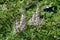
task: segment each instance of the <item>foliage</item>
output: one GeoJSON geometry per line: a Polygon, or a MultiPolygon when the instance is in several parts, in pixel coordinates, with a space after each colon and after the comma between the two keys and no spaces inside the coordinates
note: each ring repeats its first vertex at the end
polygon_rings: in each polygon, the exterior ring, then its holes
{"type": "Polygon", "coordinates": [[[60,16],[60,2],[59,4],[60,0],[0,0],[0,40],[60,40],[60,18],[59,20],[60,16]],[[27,21],[30,19],[34,12],[35,14],[36,10],[37,4],[39,4],[40,11],[39,9],[41,18],[42,20],[42,15],[45,19],[45,24],[40,26],[27,25],[27,21]],[[21,17],[21,13],[22,15],[21,10],[22,12],[21,8],[22,8],[26,11],[24,12],[26,16],[26,29],[17,33],[12,32],[14,31],[14,25],[17,17],[18,21],[21,17]],[[51,8],[46,9],[46,6],[51,6],[51,8]],[[6,9],[2,7],[5,5],[6,5],[6,9]],[[51,10],[50,11],[50,9],[51,9],[51,10]],[[38,30],[37,31],[37,29],[38,29],[38,30]]]}

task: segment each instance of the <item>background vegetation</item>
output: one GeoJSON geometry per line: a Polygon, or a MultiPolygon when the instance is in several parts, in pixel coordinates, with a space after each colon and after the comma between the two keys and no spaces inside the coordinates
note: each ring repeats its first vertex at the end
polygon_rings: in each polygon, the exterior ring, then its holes
{"type": "Polygon", "coordinates": [[[60,0],[0,0],[0,40],[60,40],[60,0]],[[18,21],[21,17],[21,13],[22,15],[21,11],[23,10],[19,10],[22,8],[26,11],[24,12],[26,16],[26,22],[27,24],[27,22],[31,17],[33,14],[34,12],[35,14],[36,10],[37,4],[39,4],[40,11],[39,9],[40,13],[41,20],[44,16],[45,20],[45,24],[40,26],[35,26],[29,25],[26,24],[26,29],[17,33],[12,32],[14,31],[14,25],[17,17],[18,21]],[[36,29],[39,27],[40,27],[38,30],[36,29]],[[47,7],[48,7],[48,8],[47,9],[47,7]]]}

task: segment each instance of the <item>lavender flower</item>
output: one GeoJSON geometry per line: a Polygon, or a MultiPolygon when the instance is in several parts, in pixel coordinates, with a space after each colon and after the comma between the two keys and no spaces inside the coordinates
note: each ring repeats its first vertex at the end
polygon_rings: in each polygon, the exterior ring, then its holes
{"type": "Polygon", "coordinates": [[[17,23],[17,19],[16,21],[14,29],[14,32],[19,32],[19,30],[18,29],[20,25],[18,21],[17,23]]]}
{"type": "Polygon", "coordinates": [[[33,14],[32,18],[28,21],[29,25],[34,25],[35,23],[35,14],[33,14]]]}
{"type": "Polygon", "coordinates": [[[36,12],[36,17],[40,16],[39,15],[39,7],[37,7],[36,12]]]}
{"type": "Polygon", "coordinates": [[[35,25],[39,25],[39,22],[40,18],[38,16],[35,20],[35,25]]]}
{"type": "Polygon", "coordinates": [[[20,22],[20,29],[21,31],[25,29],[25,14],[22,14],[20,22]]]}
{"type": "Polygon", "coordinates": [[[18,21],[17,23],[17,19],[15,25],[14,32],[19,32],[20,29],[21,31],[25,29],[25,15],[23,13],[20,20],[20,24],[18,21]]]}
{"type": "Polygon", "coordinates": [[[25,24],[21,25],[20,24],[20,29],[21,31],[25,29],[25,24]]]}
{"type": "Polygon", "coordinates": [[[28,21],[29,25],[38,25],[39,23],[39,18],[40,20],[39,15],[39,7],[37,7],[36,12],[36,14],[33,14],[32,18],[28,21]]]}
{"type": "Polygon", "coordinates": [[[39,7],[37,7],[35,17],[36,15],[35,24],[35,25],[39,25],[39,19],[40,21],[39,12],[39,7]]]}

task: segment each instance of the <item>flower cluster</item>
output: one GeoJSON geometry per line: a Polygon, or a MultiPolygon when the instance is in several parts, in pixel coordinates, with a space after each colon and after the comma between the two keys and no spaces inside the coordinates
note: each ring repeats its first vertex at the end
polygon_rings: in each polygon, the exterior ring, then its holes
{"type": "MultiPolygon", "coordinates": [[[[39,10],[39,6],[38,8],[37,6],[36,13],[32,15],[32,17],[28,22],[29,25],[35,25],[33,26],[44,24],[45,20],[44,22],[44,17],[41,21],[40,23],[40,19],[39,10]]],[[[25,25],[25,19],[26,17],[24,13],[21,15],[20,23],[19,26],[16,22],[16,26],[17,25],[15,29],[18,31],[16,32],[19,32],[18,29],[22,31],[23,30],[26,28],[25,25]],[[20,27],[17,27],[18,26],[20,27]]]]}
{"type": "Polygon", "coordinates": [[[39,16],[39,7],[37,7],[36,12],[36,14],[33,14],[32,18],[27,22],[31,25],[39,25],[40,16],[39,18],[40,14],[39,16]]]}
{"type": "Polygon", "coordinates": [[[20,22],[20,29],[21,31],[25,29],[25,14],[22,14],[20,22]]]}
{"type": "Polygon", "coordinates": [[[14,32],[19,32],[20,29],[21,31],[25,29],[25,15],[23,13],[21,16],[20,23],[16,21],[15,25],[14,32]]]}

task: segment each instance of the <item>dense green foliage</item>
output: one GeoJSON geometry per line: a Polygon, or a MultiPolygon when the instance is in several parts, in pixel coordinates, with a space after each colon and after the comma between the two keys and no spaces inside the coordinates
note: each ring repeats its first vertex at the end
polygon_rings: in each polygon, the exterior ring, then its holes
{"type": "MultiPolygon", "coordinates": [[[[0,40],[60,40],[60,2],[59,4],[60,0],[0,0],[0,40]],[[40,26],[38,26],[27,25],[27,21],[30,19],[34,12],[35,14],[36,10],[37,4],[39,4],[40,12],[40,16],[42,16],[42,14],[45,19],[45,24],[40,26]],[[14,29],[14,26],[16,18],[19,20],[21,17],[22,11],[21,13],[21,8],[22,8],[26,11],[24,12],[26,16],[26,29],[23,31],[16,33],[16,34],[12,31],[14,31],[13,27],[14,29]],[[48,8],[47,12],[45,8],[46,4],[48,6],[49,4],[52,8],[52,10],[49,10],[48,8]],[[4,10],[3,6],[6,5],[6,7],[4,10]],[[39,27],[40,27],[38,30],[36,29],[39,27]],[[33,5],[32,6],[32,7],[29,6],[33,5]],[[44,9],[45,9],[45,10],[44,11],[44,9]]],[[[41,18],[42,20],[42,17],[41,18]]]]}

